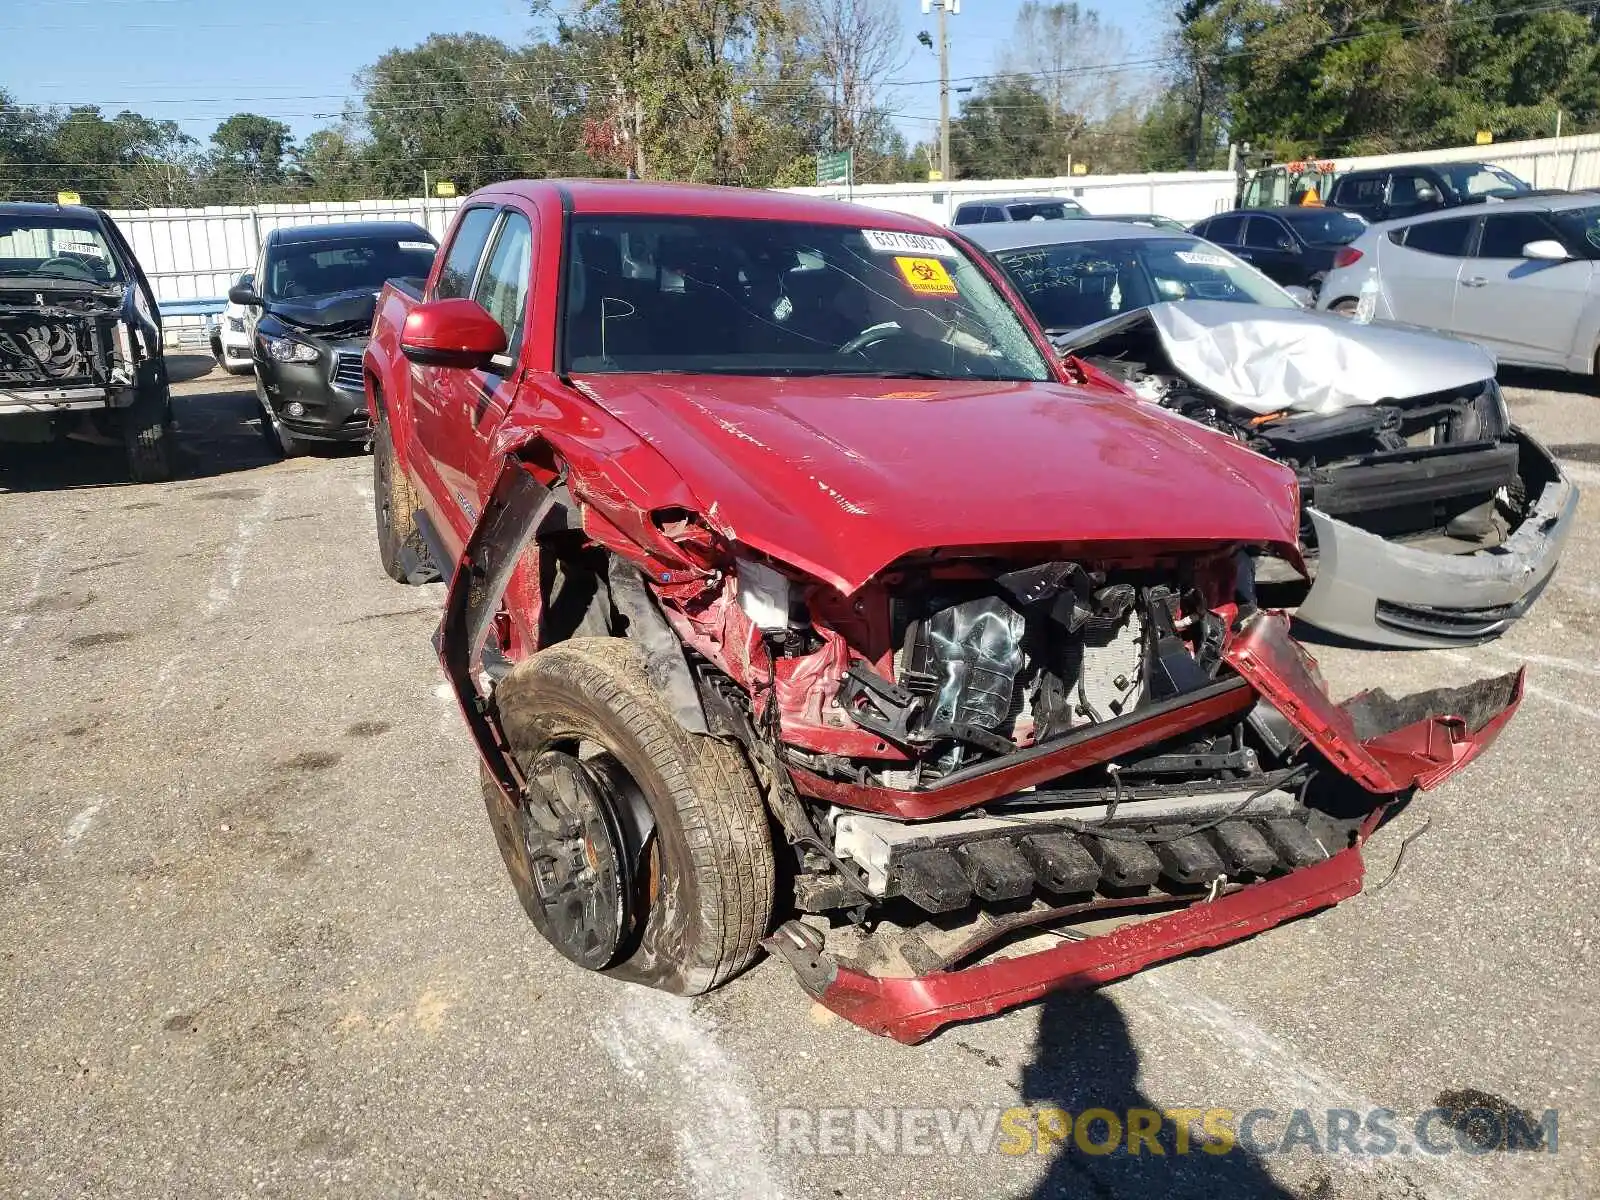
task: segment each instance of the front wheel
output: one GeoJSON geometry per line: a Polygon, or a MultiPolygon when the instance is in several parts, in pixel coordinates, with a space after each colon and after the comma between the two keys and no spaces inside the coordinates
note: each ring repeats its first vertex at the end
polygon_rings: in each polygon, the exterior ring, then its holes
{"type": "Polygon", "coordinates": [[[486,775],[484,796],[501,851],[527,915],[553,948],[581,966],[679,994],[699,994],[720,985],[754,961],[773,912],[775,862],[766,809],[740,749],[682,729],[646,676],[643,656],[633,642],[614,638],[579,638],[544,650],[519,664],[496,688],[495,701],[510,749],[528,785],[528,797],[513,807],[486,775]]]}
{"type": "Polygon", "coordinates": [[[380,560],[389,577],[400,583],[422,583],[437,577],[424,539],[415,517],[421,501],[403,470],[396,461],[389,421],[379,418],[373,439],[374,502],[377,540],[380,560]]]}
{"type": "Polygon", "coordinates": [[[1347,317],[1354,317],[1358,310],[1359,304],[1358,300],[1345,298],[1338,301],[1331,305],[1329,311],[1347,317]]]}
{"type": "Polygon", "coordinates": [[[174,474],[172,420],[170,393],[164,385],[152,383],[140,388],[133,403],[121,412],[121,428],[130,474],[134,481],[140,483],[160,482],[171,479],[174,474]]]}

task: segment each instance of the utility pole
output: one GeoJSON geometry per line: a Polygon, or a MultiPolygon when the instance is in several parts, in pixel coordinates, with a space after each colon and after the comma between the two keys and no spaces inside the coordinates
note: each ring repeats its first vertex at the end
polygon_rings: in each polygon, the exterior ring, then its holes
{"type": "Polygon", "coordinates": [[[922,0],[922,12],[926,15],[936,7],[938,11],[937,35],[940,70],[939,104],[940,108],[940,140],[939,169],[942,181],[948,182],[950,177],[949,132],[949,39],[947,21],[948,16],[960,14],[960,0],[922,0]]]}

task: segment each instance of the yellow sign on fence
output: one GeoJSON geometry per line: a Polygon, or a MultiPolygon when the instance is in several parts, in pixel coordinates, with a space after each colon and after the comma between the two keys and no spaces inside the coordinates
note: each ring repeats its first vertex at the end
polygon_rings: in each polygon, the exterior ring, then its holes
{"type": "Polygon", "coordinates": [[[1492,143],[1494,139],[1493,131],[1485,130],[1478,130],[1475,136],[1475,143],[1478,145],[1487,145],[1492,143]]]}
{"type": "Polygon", "coordinates": [[[435,194],[440,197],[455,197],[457,193],[456,185],[451,181],[438,181],[435,185],[435,194]]]}
{"type": "Polygon", "coordinates": [[[63,191],[58,192],[57,201],[59,205],[80,205],[82,202],[80,194],[75,191],[63,191]]]}

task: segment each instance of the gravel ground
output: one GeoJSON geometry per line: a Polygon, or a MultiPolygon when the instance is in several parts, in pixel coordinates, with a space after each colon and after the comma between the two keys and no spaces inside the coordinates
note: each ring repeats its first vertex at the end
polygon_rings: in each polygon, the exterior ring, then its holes
{"type": "Polygon", "coordinates": [[[1600,768],[1600,405],[1583,380],[1512,379],[1515,414],[1559,452],[1588,492],[1563,568],[1535,611],[1500,643],[1468,651],[1396,655],[1318,648],[1335,690],[1415,690],[1531,663],[1529,700],[1496,749],[1460,778],[1417,802],[1370,844],[1372,880],[1388,872],[1403,838],[1432,820],[1390,887],[1245,943],[944,1034],[916,1049],[874,1039],[812,1007],[779,963],[767,961],[713,996],[687,1002],[581,975],[535,939],[504,877],[477,794],[474,762],[428,646],[443,588],[392,585],[372,549],[370,462],[356,451],[275,463],[256,430],[248,382],[211,374],[179,386],[178,409],[191,469],[171,485],[126,486],[116,455],[79,448],[0,459],[0,1048],[0,1196],[481,1196],[970,1198],[1059,1196],[1546,1197],[1591,1195],[1600,1169],[1597,1077],[1600,877],[1592,815],[1600,768]],[[1390,1109],[1402,1134],[1444,1094],[1466,1089],[1537,1115],[1559,1109],[1557,1152],[1359,1155],[1292,1152],[1186,1156],[968,1153],[906,1138],[899,1151],[812,1155],[792,1133],[833,1118],[781,1109],[1001,1110],[1015,1106],[1271,1109],[1255,1140],[1271,1145],[1289,1132],[1291,1112],[1390,1109]]]}

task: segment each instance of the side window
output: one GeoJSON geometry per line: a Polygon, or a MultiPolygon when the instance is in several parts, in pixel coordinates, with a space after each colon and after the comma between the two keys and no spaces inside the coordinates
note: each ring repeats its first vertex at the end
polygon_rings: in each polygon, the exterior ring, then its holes
{"type": "Polygon", "coordinates": [[[500,325],[507,335],[508,354],[514,358],[520,350],[530,285],[532,257],[532,235],[527,217],[513,209],[508,209],[473,297],[500,325]]]}
{"type": "Polygon", "coordinates": [[[1456,257],[1465,257],[1469,235],[1476,218],[1424,222],[1406,228],[1404,245],[1409,249],[1432,254],[1456,257]]]}
{"type": "Polygon", "coordinates": [[[973,205],[961,205],[956,211],[952,221],[952,225],[959,225],[977,223],[977,212],[973,205]]]}
{"type": "Polygon", "coordinates": [[[1287,229],[1276,219],[1257,215],[1250,218],[1246,227],[1243,245],[1248,247],[1262,249],[1283,249],[1291,247],[1294,243],[1287,229]]]}
{"type": "Polygon", "coordinates": [[[1389,202],[1396,207],[1412,207],[1435,204],[1440,198],[1438,187],[1421,175],[1409,173],[1395,173],[1389,202]]]}
{"type": "Polygon", "coordinates": [[[1383,204],[1387,177],[1382,175],[1377,176],[1351,177],[1341,180],[1336,190],[1339,204],[1362,207],[1374,207],[1383,204]]]}
{"type": "Polygon", "coordinates": [[[1006,219],[1004,212],[1001,208],[993,206],[985,206],[977,210],[976,220],[982,223],[1003,223],[1006,219]]]}
{"type": "Polygon", "coordinates": [[[1209,222],[1203,235],[1206,239],[1218,244],[1235,245],[1239,243],[1244,218],[1236,215],[1225,215],[1213,219],[1209,222]]]}
{"type": "Polygon", "coordinates": [[[1523,212],[1497,215],[1486,217],[1479,248],[1474,257],[1500,259],[1522,259],[1523,249],[1529,242],[1558,238],[1555,232],[1540,214],[1523,212]]]}
{"type": "Polygon", "coordinates": [[[435,284],[431,299],[461,298],[471,291],[477,267],[495,220],[495,209],[487,207],[469,209],[459,220],[445,260],[435,284]]]}

